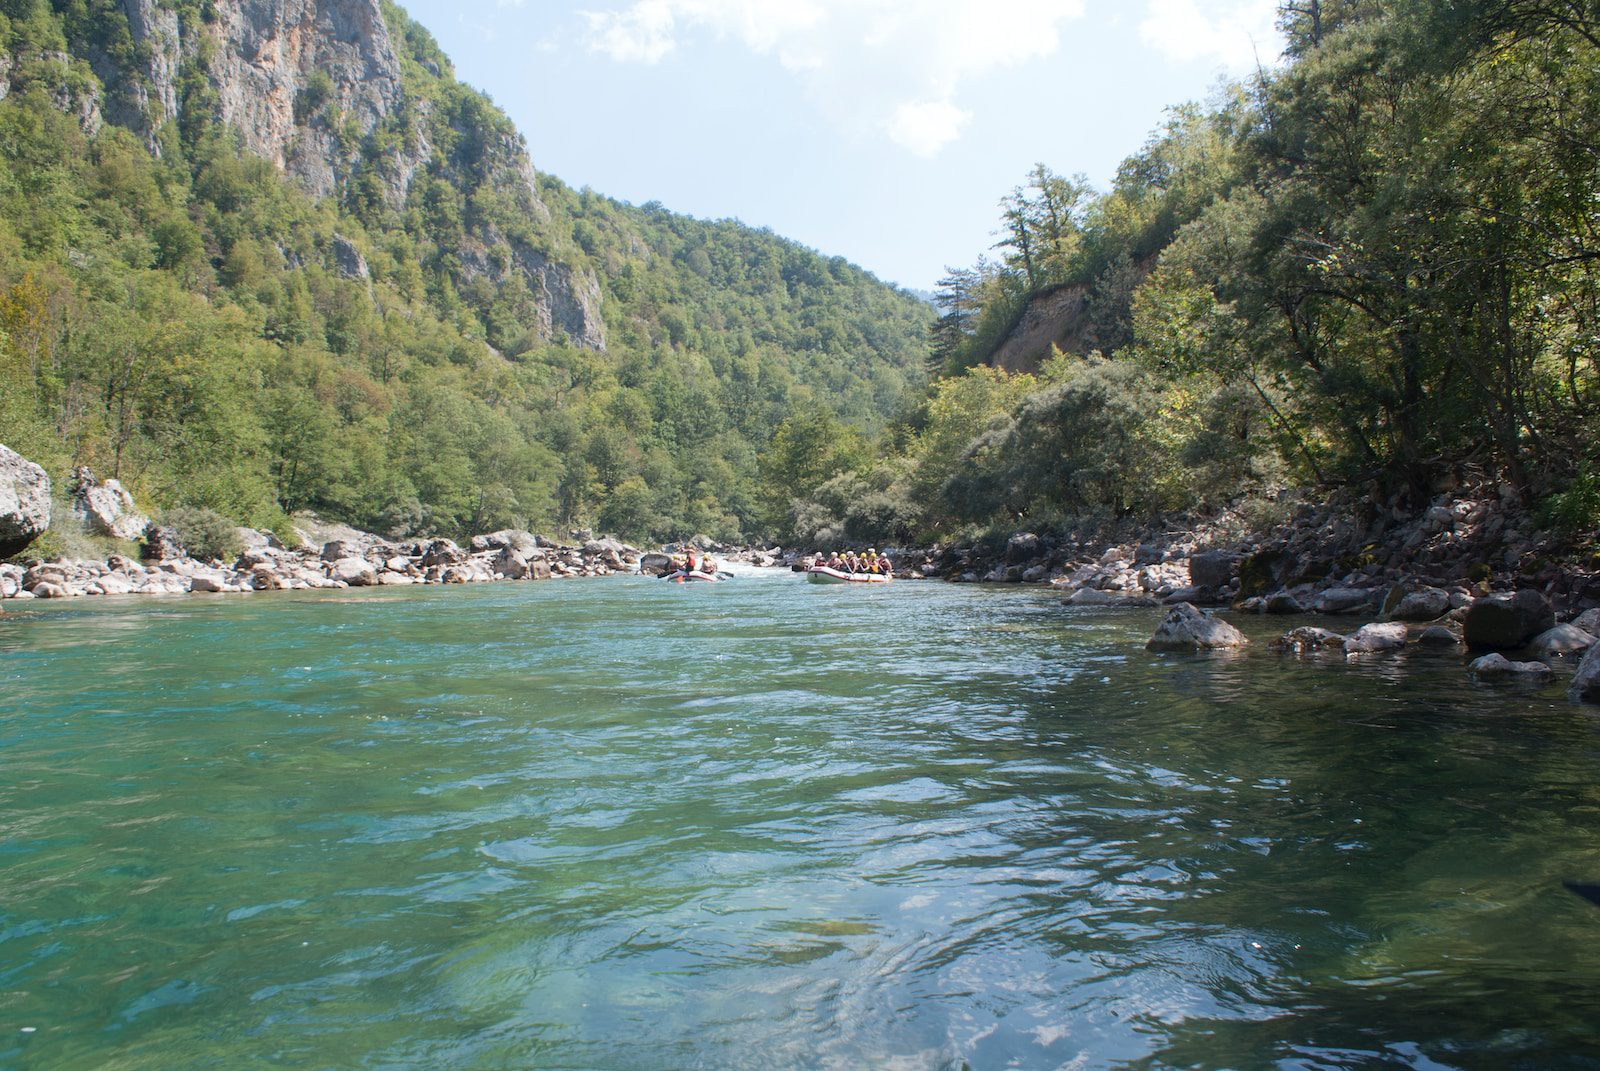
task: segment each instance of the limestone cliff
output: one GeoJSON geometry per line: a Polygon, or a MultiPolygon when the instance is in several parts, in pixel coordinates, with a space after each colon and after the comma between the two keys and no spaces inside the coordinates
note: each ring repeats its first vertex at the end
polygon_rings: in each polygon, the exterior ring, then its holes
{"type": "MultiPolygon", "coordinates": [[[[518,218],[540,224],[549,220],[523,140],[491,104],[445,110],[412,83],[422,80],[455,84],[446,63],[406,56],[402,14],[378,0],[217,0],[198,15],[155,0],[120,0],[131,48],[91,47],[88,59],[103,88],[96,116],[134,131],[158,154],[168,121],[181,121],[186,109],[200,109],[237,131],[244,147],[276,164],[314,196],[347,199],[358,182],[378,191],[389,209],[402,210],[415,195],[419,177],[430,174],[463,190],[491,187],[518,218]]],[[[483,279],[498,287],[517,274],[536,302],[536,318],[545,338],[561,337],[586,348],[605,348],[600,284],[590,269],[509,239],[491,222],[472,219],[464,229],[457,257],[465,280],[483,279]]]]}

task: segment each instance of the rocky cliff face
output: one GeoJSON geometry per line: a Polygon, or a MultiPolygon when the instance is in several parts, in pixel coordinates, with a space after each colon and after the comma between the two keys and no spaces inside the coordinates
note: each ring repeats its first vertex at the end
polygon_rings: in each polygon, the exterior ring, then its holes
{"type": "MultiPolygon", "coordinates": [[[[425,164],[435,160],[446,177],[460,177],[467,169],[461,161],[438,157],[431,131],[438,120],[431,101],[408,95],[399,47],[379,0],[217,0],[214,18],[185,20],[158,0],[121,0],[133,45],[133,60],[119,62],[102,53],[88,57],[104,88],[100,115],[141,135],[153,152],[160,152],[160,131],[183,108],[184,69],[204,71],[214,117],[237,130],[246,148],[276,164],[316,197],[337,197],[362,167],[372,168],[390,208],[404,207],[425,164]],[[377,165],[363,161],[363,141],[385,131],[396,134],[377,165]]],[[[561,335],[578,345],[601,350],[605,345],[599,283],[591,271],[520,249],[509,263],[485,255],[500,239],[484,227],[468,235],[459,260],[497,285],[517,270],[539,304],[539,321],[548,339],[561,335]]],[[[522,139],[509,129],[467,129],[474,117],[451,115],[446,122],[477,150],[470,164],[474,179],[510,191],[520,214],[539,223],[548,219],[522,139]]]]}
{"type": "MultiPolygon", "coordinates": [[[[294,175],[318,198],[333,195],[350,164],[329,115],[336,114],[364,137],[396,110],[403,96],[400,64],[377,0],[246,0],[216,5],[218,17],[211,30],[217,44],[208,68],[222,120],[239,130],[246,146],[294,175]],[[312,81],[318,71],[327,79],[312,81]]],[[[153,0],[129,0],[130,5],[150,4],[153,0]]]]}

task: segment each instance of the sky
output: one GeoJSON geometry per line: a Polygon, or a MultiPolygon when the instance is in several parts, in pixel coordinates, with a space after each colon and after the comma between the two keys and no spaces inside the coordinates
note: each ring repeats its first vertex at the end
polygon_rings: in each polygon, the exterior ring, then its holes
{"type": "Polygon", "coordinates": [[[1139,149],[1172,105],[1212,97],[1221,81],[1275,62],[1283,45],[1274,28],[1276,0],[401,0],[407,11],[437,37],[463,81],[487,93],[523,131],[535,167],[568,183],[637,204],[656,200],[677,212],[765,227],[908,288],[931,290],[947,266],[971,266],[995,243],[999,202],[1038,162],[1106,188],[1121,160],[1139,149]]]}

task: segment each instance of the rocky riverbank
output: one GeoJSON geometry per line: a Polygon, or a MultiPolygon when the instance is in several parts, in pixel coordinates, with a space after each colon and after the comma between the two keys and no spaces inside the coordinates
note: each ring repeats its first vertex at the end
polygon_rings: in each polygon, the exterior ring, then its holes
{"type": "Polygon", "coordinates": [[[1049,586],[1073,606],[1176,607],[1151,642],[1154,650],[1202,650],[1243,646],[1243,636],[1200,607],[1226,607],[1238,615],[1319,615],[1351,622],[1351,628],[1288,628],[1273,646],[1284,654],[1354,657],[1420,646],[1455,647],[1474,659],[1465,668],[1477,679],[1538,681],[1577,664],[1570,693],[1575,699],[1600,702],[1600,559],[1591,540],[1563,539],[1539,530],[1512,487],[1462,479],[1420,509],[1406,509],[1399,497],[1378,502],[1350,490],[1318,501],[1280,502],[1277,520],[1252,524],[1238,511],[1117,530],[1030,532],[963,545],[890,549],[898,576],[1049,586]]]}
{"type": "Polygon", "coordinates": [[[444,538],[396,542],[348,529],[340,538],[289,548],[272,534],[240,529],[246,549],[231,561],[198,560],[156,537],[145,545],[150,557],[142,561],[118,555],[105,560],[38,561],[25,564],[0,564],[0,598],[19,599],[105,595],[240,594],[264,591],[436,584],[455,584],[600,576],[634,571],[642,554],[636,549],[609,537],[562,545],[524,531],[508,530],[474,536],[466,547],[444,538]]]}

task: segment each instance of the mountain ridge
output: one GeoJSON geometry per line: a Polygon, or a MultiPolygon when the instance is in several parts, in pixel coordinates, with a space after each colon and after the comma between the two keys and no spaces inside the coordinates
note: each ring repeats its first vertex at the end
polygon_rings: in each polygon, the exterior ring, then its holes
{"type": "MultiPolygon", "coordinates": [[[[759,533],[781,525],[782,497],[757,495],[760,450],[791,415],[812,408],[871,434],[888,423],[925,383],[926,306],[856,266],[759,229],[622,203],[534,170],[523,136],[485,95],[462,83],[430,34],[387,0],[262,0],[233,4],[183,0],[0,0],[0,108],[18,133],[1,152],[16,245],[0,252],[0,292],[47,279],[42,305],[99,310],[115,334],[103,271],[135,290],[176,285],[208,302],[243,364],[229,373],[282,387],[280,403],[314,412],[329,428],[310,478],[292,429],[262,402],[223,452],[235,468],[232,490],[183,489],[151,396],[121,415],[90,404],[93,432],[71,432],[107,356],[73,351],[62,383],[19,356],[9,390],[28,399],[31,418],[0,419],[0,438],[37,441],[56,464],[93,462],[166,504],[196,497],[240,518],[278,510],[310,506],[382,528],[396,515],[446,531],[488,512],[507,524],[606,522],[634,534],[759,533]],[[450,444],[467,455],[442,487],[419,448],[420,382],[465,404],[450,444]],[[499,431],[534,451],[519,463],[539,470],[487,474],[494,444],[470,429],[504,421],[499,431]],[[338,403],[336,381],[371,402],[338,403]],[[347,460],[356,443],[381,472],[347,460]],[[48,187],[55,201],[23,193],[48,187]]],[[[51,345],[85,346],[60,320],[51,345]]]]}

